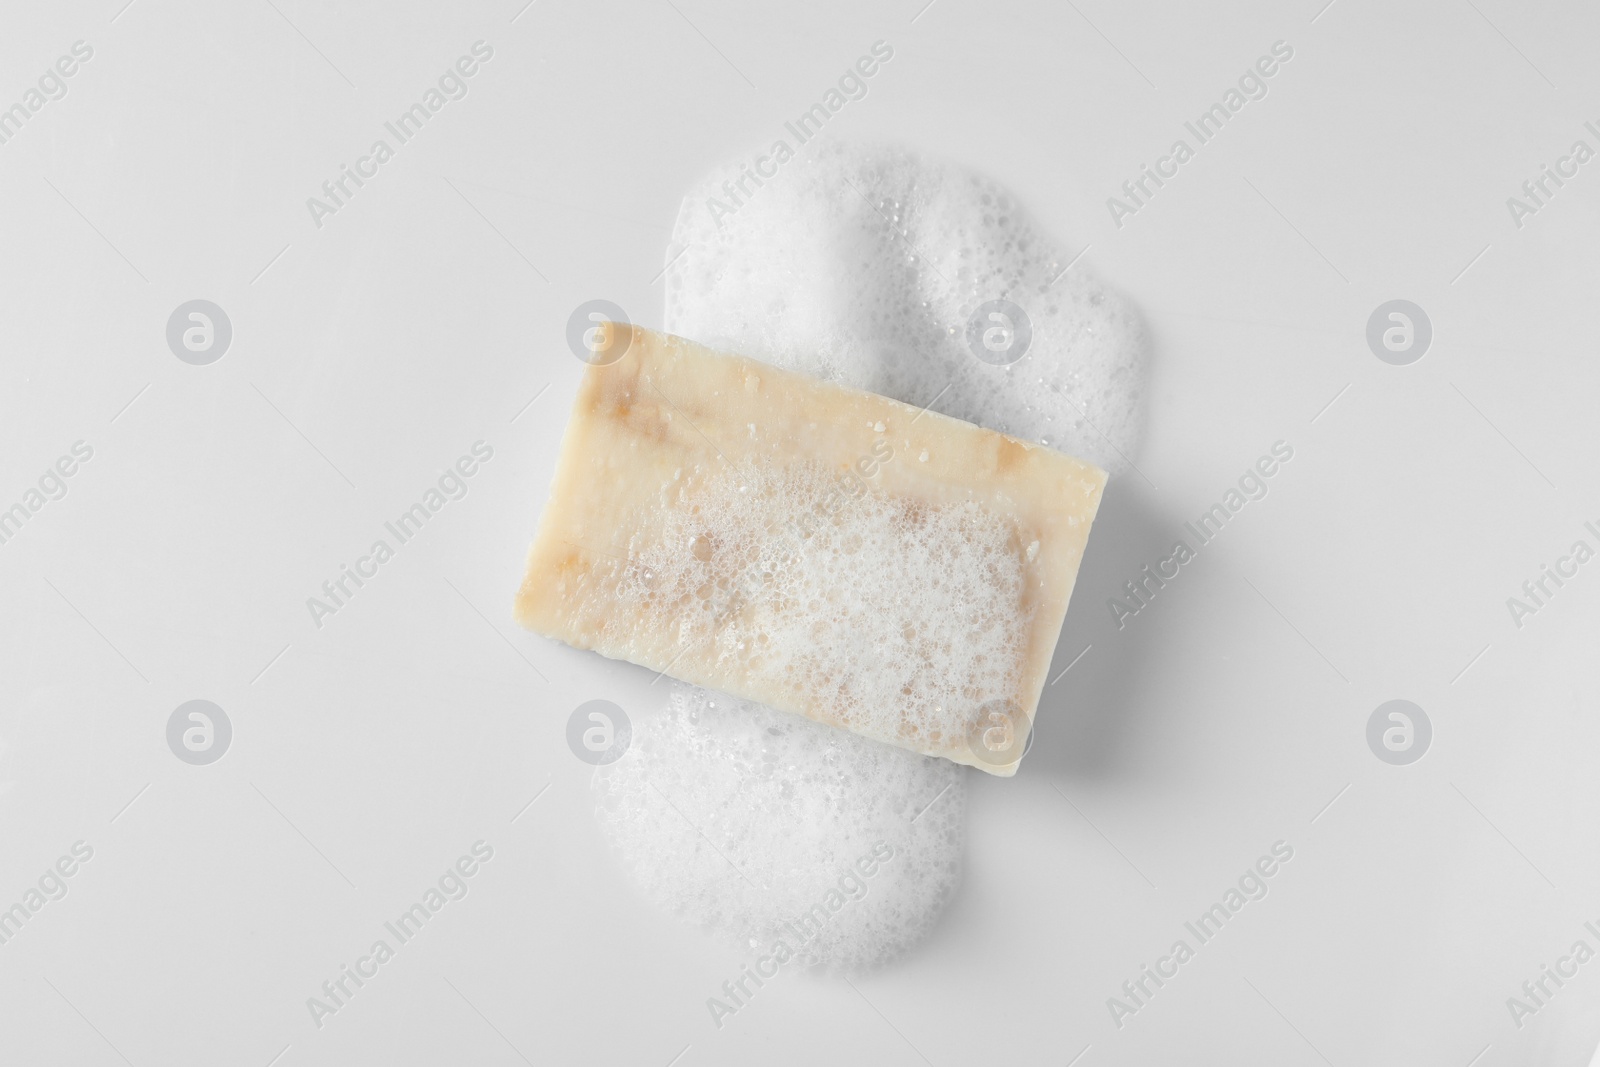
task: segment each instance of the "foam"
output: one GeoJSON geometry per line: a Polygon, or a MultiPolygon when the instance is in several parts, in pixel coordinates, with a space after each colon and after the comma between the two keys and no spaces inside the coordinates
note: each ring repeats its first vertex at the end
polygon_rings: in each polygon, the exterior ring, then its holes
{"type": "Polygon", "coordinates": [[[668,510],[659,540],[633,556],[618,593],[639,604],[639,617],[677,619],[680,645],[710,648],[718,660],[755,673],[781,676],[796,691],[818,694],[817,717],[879,740],[927,750],[942,747],[942,734],[969,721],[972,707],[1019,691],[1032,620],[1017,607],[1024,602],[1024,558],[1012,524],[971,499],[937,505],[865,491],[823,516],[819,506],[836,483],[820,464],[798,464],[775,470],[746,467],[720,471],[695,494],[696,506],[668,510]],[[769,528],[772,514],[816,521],[769,528]]]}
{"type": "Polygon", "coordinates": [[[781,938],[804,964],[853,971],[892,959],[923,938],[956,888],[961,868],[965,815],[965,768],[877,743],[810,720],[691,686],[676,684],[665,711],[636,722],[632,746],[622,760],[598,770],[594,782],[597,818],[644,894],[685,921],[709,927],[751,957],[767,954],[781,938]],[[788,926],[807,914],[878,841],[895,850],[865,882],[866,894],[831,913],[818,935],[802,943],[788,926]]]}
{"type": "MultiPolygon", "coordinates": [[[[921,406],[1054,447],[1116,472],[1125,470],[1141,435],[1147,339],[1137,315],[1080,263],[1062,273],[1074,255],[1038,227],[1007,192],[988,179],[895,150],[834,146],[818,142],[716,224],[705,203],[739,167],[719,168],[684,198],[668,253],[664,329],[697,341],[921,406]],[[978,304],[997,297],[1022,305],[1033,323],[1033,343],[1024,358],[1006,367],[979,362],[966,346],[965,323],[978,304]]],[[[930,932],[960,882],[967,769],[697,687],[677,686],[665,711],[636,722],[634,748],[594,779],[598,820],[646,897],[687,921],[711,927],[750,955],[762,953],[879,839],[898,853],[870,880],[867,896],[845,906],[801,954],[806,963],[848,970],[878,965],[903,953],[930,932]]],[[[741,520],[735,485],[706,516],[730,532],[714,552],[727,554],[702,611],[686,613],[737,655],[780,654],[790,669],[850,679],[851,713],[882,724],[905,712],[907,695],[897,689],[902,663],[919,663],[906,677],[929,678],[918,643],[967,659],[963,669],[980,679],[1017,623],[994,614],[1014,579],[999,538],[980,514],[950,513],[938,519],[962,530],[960,559],[934,559],[886,503],[851,518],[865,532],[855,550],[838,529],[825,528],[800,567],[771,567],[792,545],[741,520]],[[787,595],[834,598],[834,619],[871,630],[877,639],[839,648],[826,634],[784,633],[774,654],[738,647],[741,630],[717,627],[745,595],[766,606],[787,595]],[[890,583],[930,567],[954,583],[991,583],[985,591],[959,590],[981,606],[968,621],[940,618],[949,612],[920,603],[877,620],[855,616],[858,582],[890,583]],[[783,574],[778,590],[747,579],[783,574]],[[895,633],[909,619],[913,636],[895,633]]],[[[695,576],[682,553],[644,567],[662,598],[681,598],[695,576]]],[[[757,492],[787,495],[804,489],[745,475],[757,492]]]]}
{"type": "Polygon", "coordinates": [[[1010,194],[988,178],[896,150],[810,144],[772,180],[718,220],[706,206],[713,195],[726,203],[722,182],[740,177],[736,166],[717,170],[685,198],[676,221],[666,276],[665,331],[921,406],[1074,454],[1114,473],[1125,470],[1141,434],[1147,338],[1140,319],[1127,302],[1096,280],[1082,259],[1063,273],[1076,254],[1041,230],[1010,194]],[[977,360],[966,344],[966,322],[980,304],[1006,298],[1026,310],[1034,333],[1027,353],[1013,365],[997,366],[977,360]]]}

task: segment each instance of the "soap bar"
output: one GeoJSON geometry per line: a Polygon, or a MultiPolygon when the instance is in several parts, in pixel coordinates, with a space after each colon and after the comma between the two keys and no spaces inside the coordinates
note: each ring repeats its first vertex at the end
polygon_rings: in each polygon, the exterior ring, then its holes
{"type": "Polygon", "coordinates": [[[1009,777],[1020,761],[1106,478],[1105,472],[1067,455],[884,397],[837,386],[636,326],[609,324],[614,362],[587,366],[564,437],[551,495],[542,515],[514,608],[519,623],[541,634],[667,675],[831,724],[888,743],[1009,777]]]}

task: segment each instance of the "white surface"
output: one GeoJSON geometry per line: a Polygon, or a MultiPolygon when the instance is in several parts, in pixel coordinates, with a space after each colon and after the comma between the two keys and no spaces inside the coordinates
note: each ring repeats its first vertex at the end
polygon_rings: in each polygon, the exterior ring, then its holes
{"type": "Polygon", "coordinates": [[[1590,564],[1518,631],[1504,602],[1600,517],[1592,411],[1600,376],[1589,354],[1599,180],[1591,163],[1518,231],[1504,201],[1581,137],[1598,87],[1588,56],[1598,20],[1575,4],[1535,11],[1507,4],[1144,6],[920,6],[559,5],[203,5],[119,1],[11,12],[0,48],[7,104],[79,38],[96,54],[0,153],[5,319],[0,341],[0,502],[9,505],[80,438],[95,456],[0,552],[4,605],[0,902],[13,902],[78,839],[95,855],[0,953],[0,1059],[81,1063],[531,1063],[960,1062],[978,1056],[1079,1063],[1583,1064],[1600,1038],[1600,963],[1592,962],[1519,1031],[1504,1003],[1600,918],[1594,654],[1600,578],[1590,564]],[[661,700],[647,673],[550,645],[511,627],[507,611],[579,368],[561,341],[572,308],[602,295],[653,325],[665,244],[682,193],[709,167],[769,141],[879,38],[897,55],[826,135],[896,139],[991,172],[1140,306],[1156,338],[1148,438],[1137,467],[1108,494],[1056,665],[1094,646],[1048,694],[1036,746],[1017,779],[971,781],[967,882],[930,942],[900,965],[850,984],[785,975],[718,1031],[703,1003],[745,960],[637,902],[605,850],[564,731],[570,710],[600,696],[644,715],[661,700]],[[1296,455],[1154,603],[1117,632],[1103,602],[1281,438],[1296,455]],[[1115,229],[1104,202],[1280,38],[1296,56],[1145,208],[1115,229]],[[320,231],[304,203],[480,38],[495,58],[320,231]],[[481,438],[495,457],[353,600],[315,630],[304,603],[481,438]],[[1105,1003],[1280,838],[1295,858],[1120,1031],[1105,1003]],[[480,838],[495,857],[319,1031],[304,1004],[480,838]],[[1394,297],[1425,307],[1436,337],[1420,363],[1388,367],[1365,347],[1368,313],[1394,297]],[[1396,696],[1426,708],[1436,736],[1420,763],[1390,767],[1366,748],[1367,716],[1396,696]],[[187,366],[165,346],[168,314],[194,297],[227,309],[235,338],[219,363],[187,366]],[[174,707],[213,699],[233,720],[232,749],[210,767],[180,763],[163,736],[174,707]]]}

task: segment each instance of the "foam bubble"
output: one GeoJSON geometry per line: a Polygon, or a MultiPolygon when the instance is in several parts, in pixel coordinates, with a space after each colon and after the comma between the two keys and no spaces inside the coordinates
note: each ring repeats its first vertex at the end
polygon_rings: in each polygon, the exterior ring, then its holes
{"type": "Polygon", "coordinates": [[[706,206],[712,196],[727,204],[722,182],[740,177],[736,166],[714,172],[682,202],[669,254],[682,253],[668,268],[664,327],[668,332],[910,403],[1057,448],[1115,472],[1124,470],[1141,434],[1147,338],[1140,319],[1125,300],[1099,283],[1082,260],[1063,272],[1077,253],[1041,230],[1010,194],[986,177],[890,149],[865,149],[831,144],[809,146],[767,183],[719,219],[706,206]],[[998,298],[1016,303],[1032,322],[1032,340],[1023,358],[1007,366],[984,363],[968,347],[967,322],[982,304],[998,298]]]}
{"type": "Polygon", "coordinates": [[[712,648],[720,661],[763,676],[781,677],[791,691],[815,694],[814,717],[881,741],[936,751],[971,718],[971,709],[994,699],[1020,699],[1021,671],[1032,618],[1018,606],[1025,603],[1024,549],[1009,522],[972,500],[937,505],[863,490],[853,497],[835,491],[836,482],[822,465],[801,463],[774,470],[749,467],[720,471],[695,493],[696,505],[669,511],[659,539],[633,555],[618,592],[641,606],[627,618],[677,619],[680,645],[712,648]],[[818,507],[832,491],[840,506],[828,513],[818,507]],[[774,513],[791,521],[768,525],[774,513]]]}
{"type": "MultiPolygon", "coordinates": [[[[1135,452],[1142,422],[1146,334],[1136,314],[1085,267],[1034,223],[1007,192],[986,178],[900,152],[817,143],[739,205],[728,204],[720,185],[739,176],[738,164],[715,171],[683,201],[670,247],[664,327],[668,332],[1043,443],[1117,472],[1135,452]],[[1032,322],[1032,342],[1023,358],[1006,366],[982,362],[968,348],[966,323],[981,304],[998,298],[1019,304],[1032,322]],[[718,226],[706,203],[713,196],[736,209],[718,226]]],[[[867,896],[844,905],[799,951],[806,962],[848,969],[872,966],[906,951],[929,932],[960,881],[967,769],[816,722],[697,688],[680,685],[663,713],[638,722],[634,749],[595,779],[597,818],[646,896],[688,921],[710,926],[750,953],[765,953],[881,840],[896,851],[868,882],[867,896]]],[[[731,481],[725,500],[714,496],[700,528],[676,530],[680,551],[633,569],[643,589],[733,655],[776,655],[807,678],[847,679],[849,725],[879,730],[903,717],[915,731],[938,692],[901,692],[902,677],[928,685],[1005,687],[984,675],[1022,620],[1003,615],[1016,552],[976,513],[942,515],[953,526],[925,544],[961,544],[960,559],[932,559],[891,502],[852,501],[851,530],[868,530],[857,543],[839,528],[821,529],[810,564],[775,566],[794,544],[752,525],[731,481]],[[896,583],[900,568],[935,569],[982,609],[965,622],[921,605],[870,620],[857,612],[857,583],[896,583]],[[827,634],[786,633],[771,616],[787,595],[819,598],[832,606],[836,626],[877,631],[878,639],[842,647],[827,634]],[[931,649],[964,661],[948,678],[934,678],[922,661],[931,649]],[[753,606],[764,611],[770,650],[753,647],[763,629],[731,624],[753,606]],[[708,606],[683,612],[685,593],[708,606]],[[696,540],[714,525],[721,539],[696,540]]],[[[794,494],[797,514],[816,499],[807,486],[779,484],[745,471],[738,483],[763,493],[794,494]]]]}
{"type": "Polygon", "coordinates": [[[960,876],[965,816],[964,767],[874,742],[826,725],[695,687],[677,685],[664,712],[636,722],[633,745],[622,759],[598,770],[594,782],[597,818],[646,896],[686,921],[707,926],[751,955],[767,954],[781,938],[803,963],[850,971],[882,963],[920,941],[954,892],[960,876]]]}

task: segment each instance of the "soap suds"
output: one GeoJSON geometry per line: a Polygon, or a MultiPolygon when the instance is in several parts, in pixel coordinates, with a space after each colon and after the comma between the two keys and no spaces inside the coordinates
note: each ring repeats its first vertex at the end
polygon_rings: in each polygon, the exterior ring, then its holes
{"type": "Polygon", "coordinates": [[[695,493],[695,506],[670,510],[659,539],[631,558],[616,592],[641,607],[623,620],[676,619],[680,646],[711,647],[719,661],[751,673],[777,676],[794,693],[817,694],[812,717],[884,742],[928,750],[965,742],[964,731],[979,707],[994,700],[1022,701],[1020,670],[1031,625],[1025,586],[1027,547],[1018,543],[1012,524],[972,500],[935,505],[862,488],[829,515],[815,503],[826,498],[834,482],[820,465],[799,464],[781,469],[744,468],[720,472],[695,493]],[[787,523],[768,525],[773,514],[787,516],[787,523]]]}
{"type": "Polygon", "coordinates": [[[665,331],[915,405],[1056,448],[1115,472],[1124,470],[1141,434],[1147,338],[1140,318],[1127,302],[1099,282],[1074,250],[1042,231],[1011,194],[986,177],[894,150],[869,150],[828,143],[812,146],[730,215],[714,220],[706,204],[738,168],[715,171],[682,202],[668,255],[682,253],[666,271],[665,331]],[[1008,366],[984,363],[968,348],[967,320],[985,303],[999,298],[1021,306],[1031,323],[1032,337],[1025,356],[1008,366]]]}
{"type": "Polygon", "coordinates": [[[965,768],[871,741],[833,727],[696,687],[677,684],[665,711],[636,723],[633,746],[621,760],[598,770],[594,782],[597,818],[644,895],[685,921],[709,927],[751,956],[768,953],[780,939],[806,964],[856,971],[896,957],[925,936],[958,884],[965,822],[965,768]],[[882,842],[894,853],[862,877],[855,863],[882,842]]]}
{"type": "MultiPolygon", "coordinates": [[[[818,142],[716,224],[705,203],[738,168],[718,169],[684,199],[669,249],[664,330],[716,347],[917,405],[1059,449],[1115,472],[1125,469],[1141,434],[1147,340],[1135,311],[1095,279],[1077,253],[1041,231],[1010,194],[987,178],[894,150],[853,148],[818,142]],[[968,349],[966,322],[981,304],[998,298],[1015,302],[1029,317],[1033,336],[1024,357],[1005,366],[982,362],[968,349]]],[[[700,688],[679,685],[664,712],[638,720],[633,750],[594,779],[598,820],[645,896],[687,921],[711,927],[753,956],[770,950],[880,840],[896,852],[812,939],[788,946],[806,962],[849,971],[878,965],[908,950],[927,934],[958,887],[963,851],[966,768],[700,688]]],[[[897,663],[920,662],[919,641],[974,661],[967,666],[984,687],[983,669],[1021,621],[993,615],[1017,579],[1017,550],[975,514],[942,516],[962,530],[966,556],[960,560],[902,559],[892,566],[934,568],[954,583],[994,583],[972,601],[986,606],[972,620],[948,620],[925,608],[872,619],[861,616],[856,582],[894,580],[867,572],[866,562],[903,549],[905,519],[886,507],[868,522],[875,532],[856,546],[837,528],[822,531],[816,571],[771,566],[793,547],[787,535],[763,541],[730,500],[712,506],[702,530],[684,526],[667,542],[687,550],[651,562],[634,577],[676,604],[710,584],[701,613],[673,611],[739,655],[782,654],[797,671],[851,679],[851,725],[891,722],[907,708],[897,663]],[[750,648],[744,595],[771,610],[781,595],[816,596],[813,587],[835,597],[837,626],[877,628],[879,639],[843,646],[824,635],[787,634],[780,654],[750,648]],[[733,533],[696,541],[715,526],[733,533]]],[[[788,493],[793,487],[768,484],[756,491],[788,493]]],[[[929,677],[924,663],[906,677],[929,677]]],[[[894,461],[927,462],[925,453],[894,461]]]]}

